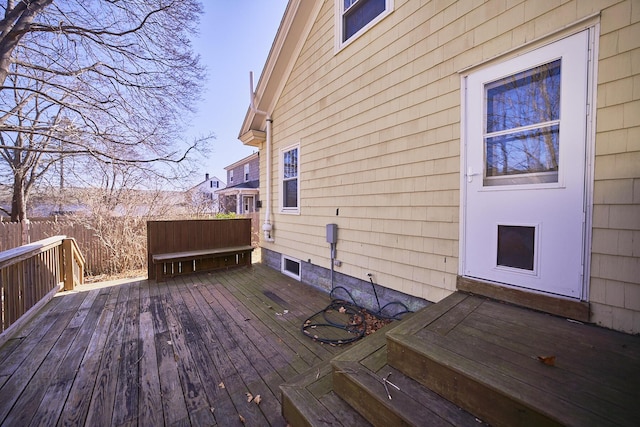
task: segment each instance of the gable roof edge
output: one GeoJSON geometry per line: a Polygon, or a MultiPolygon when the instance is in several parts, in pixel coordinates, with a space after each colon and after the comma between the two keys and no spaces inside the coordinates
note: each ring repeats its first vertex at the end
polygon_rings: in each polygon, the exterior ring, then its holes
{"type": "MultiPolygon", "coordinates": [[[[324,2],[320,1],[296,0],[289,0],[287,6],[255,90],[255,108],[261,111],[272,112],[293,69],[295,61],[299,55],[324,2]]],[[[246,133],[252,130],[261,130],[265,128],[266,116],[258,115],[249,106],[239,134],[239,139],[246,133]]]]}

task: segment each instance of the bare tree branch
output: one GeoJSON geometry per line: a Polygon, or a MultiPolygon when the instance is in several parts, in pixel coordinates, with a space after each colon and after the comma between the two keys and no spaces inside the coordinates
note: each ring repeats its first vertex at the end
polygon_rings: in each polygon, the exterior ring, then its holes
{"type": "Polygon", "coordinates": [[[13,175],[15,208],[11,219],[24,218],[24,203],[34,182],[54,170],[54,165],[64,159],[77,158],[73,165],[100,162],[109,165],[121,164],[140,168],[145,173],[161,174],[175,173],[165,165],[179,166],[190,160],[194,153],[206,150],[210,135],[185,146],[181,141],[186,117],[193,109],[202,87],[204,71],[191,49],[189,37],[195,30],[202,7],[199,0],[8,0],[0,3],[5,15],[0,20],[0,159],[0,176],[13,175]]]}

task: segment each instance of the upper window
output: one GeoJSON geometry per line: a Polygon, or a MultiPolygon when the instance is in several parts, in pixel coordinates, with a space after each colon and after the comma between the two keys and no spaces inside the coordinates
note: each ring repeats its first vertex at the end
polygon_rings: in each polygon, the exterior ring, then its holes
{"type": "Polygon", "coordinates": [[[229,182],[232,183],[234,182],[234,175],[233,170],[230,170],[229,173],[229,182]]]}
{"type": "Polygon", "coordinates": [[[285,148],[281,152],[280,172],[281,182],[281,212],[299,213],[299,144],[285,148]]]}
{"type": "Polygon", "coordinates": [[[393,0],[336,0],[336,46],[339,48],[357,37],[383,18],[393,10],[393,0]]]}
{"type": "Polygon", "coordinates": [[[248,181],[249,181],[249,164],[245,164],[244,167],[244,178],[245,182],[248,181]]]}

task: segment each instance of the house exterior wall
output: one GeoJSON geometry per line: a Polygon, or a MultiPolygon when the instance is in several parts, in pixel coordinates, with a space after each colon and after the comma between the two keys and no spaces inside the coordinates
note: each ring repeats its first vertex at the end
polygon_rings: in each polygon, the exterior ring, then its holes
{"type": "Polygon", "coordinates": [[[242,161],[235,163],[232,168],[227,169],[227,181],[229,184],[229,186],[237,185],[244,182],[258,180],[260,173],[259,169],[260,161],[259,156],[250,155],[244,162],[242,161]],[[249,164],[249,175],[248,179],[245,179],[244,168],[246,164],[249,164]],[[233,174],[233,183],[230,179],[233,174]]]}
{"type": "Polygon", "coordinates": [[[208,210],[209,208],[213,212],[219,212],[220,208],[219,200],[215,192],[221,189],[225,188],[225,183],[215,176],[211,177],[206,173],[204,181],[189,190],[190,198],[190,203],[198,205],[202,208],[206,205],[208,210]]]}
{"type": "Polygon", "coordinates": [[[209,177],[207,174],[205,181],[199,184],[195,188],[196,190],[202,193],[213,195],[216,191],[225,187],[225,183],[216,177],[209,177]]]}
{"type": "MultiPolygon", "coordinates": [[[[263,174],[260,185],[270,185],[273,198],[272,220],[275,242],[260,242],[265,248],[329,269],[330,249],[325,240],[325,223],[338,223],[337,257],[342,263],[335,271],[366,281],[367,273],[374,274],[379,284],[435,303],[455,291],[459,265],[461,205],[461,71],[527,46],[546,36],[559,37],[565,27],[599,24],[597,67],[595,140],[593,150],[592,243],[588,294],[594,323],[628,332],[640,333],[640,2],[636,0],[550,1],[419,1],[395,0],[395,11],[338,53],[334,49],[334,1],[325,0],[273,112],[272,180],[268,184],[263,174]],[[299,142],[300,215],[279,213],[279,149],[299,142]]],[[[260,156],[262,174],[266,172],[266,156],[260,156]]]]}

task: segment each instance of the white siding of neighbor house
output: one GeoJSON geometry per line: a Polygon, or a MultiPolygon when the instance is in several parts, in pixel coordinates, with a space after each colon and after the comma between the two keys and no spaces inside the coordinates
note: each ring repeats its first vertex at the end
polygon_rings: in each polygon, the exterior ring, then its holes
{"type": "MultiPolygon", "coordinates": [[[[329,269],[329,246],[325,241],[325,223],[338,223],[337,257],[342,263],[339,272],[365,280],[371,271],[379,284],[435,302],[455,291],[459,260],[461,132],[460,71],[519,48],[591,16],[588,24],[600,24],[597,93],[590,296],[594,321],[610,328],[640,333],[640,1],[584,1],[497,0],[434,1],[395,0],[395,11],[340,52],[334,50],[334,1],[325,1],[273,112],[273,134],[272,177],[274,243],[262,242],[264,247],[329,269]],[[300,215],[279,214],[279,149],[299,142],[300,215]]],[[[266,156],[260,156],[261,183],[266,183],[266,156]]]]}

